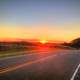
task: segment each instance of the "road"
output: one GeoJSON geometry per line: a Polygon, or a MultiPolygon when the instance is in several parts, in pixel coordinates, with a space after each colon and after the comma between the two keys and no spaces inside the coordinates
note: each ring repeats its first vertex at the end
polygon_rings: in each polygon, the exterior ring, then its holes
{"type": "MultiPolygon", "coordinates": [[[[5,58],[1,58],[0,61],[0,80],[71,80],[72,77],[76,69],[80,63],[80,50],[55,50],[53,51],[35,51],[29,54],[18,56],[5,58]]],[[[80,69],[78,73],[77,71],[77,73],[74,80],[80,80],[80,69]],[[78,75],[78,79],[77,77],[78,75]]]]}

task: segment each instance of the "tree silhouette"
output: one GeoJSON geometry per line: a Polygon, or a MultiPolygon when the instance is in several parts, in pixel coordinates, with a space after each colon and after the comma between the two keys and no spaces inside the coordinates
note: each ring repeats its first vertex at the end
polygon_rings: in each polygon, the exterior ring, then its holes
{"type": "Polygon", "coordinates": [[[80,48],[80,38],[75,38],[77,39],[72,40],[70,44],[70,46],[76,48],[80,48]]]}

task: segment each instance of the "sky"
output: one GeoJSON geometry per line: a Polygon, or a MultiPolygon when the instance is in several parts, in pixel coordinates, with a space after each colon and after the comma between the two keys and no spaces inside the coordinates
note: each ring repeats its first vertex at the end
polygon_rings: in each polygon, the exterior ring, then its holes
{"type": "Polygon", "coordinates": [[[25,39],[42,39],[53,40],[64,41],[68,41],[73,39],[77,37],[80,37],[80,0],[0,0],[0,39],[12,38],[25,39]]]}

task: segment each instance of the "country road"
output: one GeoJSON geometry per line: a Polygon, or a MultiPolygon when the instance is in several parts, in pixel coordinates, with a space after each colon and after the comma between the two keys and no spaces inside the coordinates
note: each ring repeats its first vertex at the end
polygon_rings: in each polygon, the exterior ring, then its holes
{"type": "MultiPolygon", "coordinates": [[[[35,51],[29,54],[18,56],[5,58],[1,58],[0,61],[0,80],[71,80],[72,77],[76,69],[80,63],[80,50],[55,50],[53,51],[35,51]]],[[[80,80],[80,72],[76,72],[78,73],[76,74],[74,80],[80,80]],[[78,74],[78,78],[77,76],[78,74]]]]}

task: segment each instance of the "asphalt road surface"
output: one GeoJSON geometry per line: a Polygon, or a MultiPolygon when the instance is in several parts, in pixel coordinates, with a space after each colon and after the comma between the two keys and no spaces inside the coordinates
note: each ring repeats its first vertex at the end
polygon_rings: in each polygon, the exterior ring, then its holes
{"type": "MultiPolygon", "coordinates": [[[[75,71],[80,63],[80,50],[56,50],[52,51],[36,51],[29,54],[13,57],[1,58],[0,59],[0,80],[72,80],[73,74],[75,73],[75,71]]],[[[74,79],[73,80],[80,80],[80,68],[75,75],[74,79]]]]}

